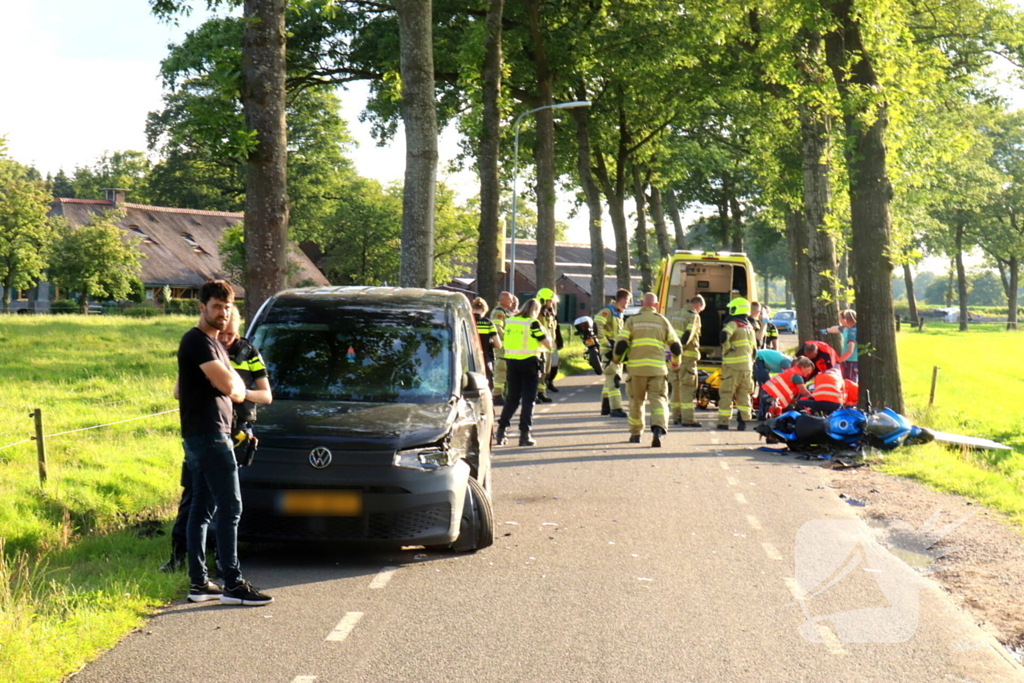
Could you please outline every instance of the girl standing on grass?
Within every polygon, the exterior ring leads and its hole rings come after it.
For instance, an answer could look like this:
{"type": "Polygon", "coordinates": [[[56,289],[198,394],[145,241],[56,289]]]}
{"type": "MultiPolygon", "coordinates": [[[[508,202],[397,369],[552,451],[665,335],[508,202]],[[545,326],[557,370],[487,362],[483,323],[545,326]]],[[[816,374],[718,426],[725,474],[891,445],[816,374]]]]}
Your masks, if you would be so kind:
{"type": "Polygon", "coordinates": [[[856,312],[850,308],[840,312],[839,319],[840,325],[827,328],[826,333],[839,333],[842,337],[842,350],[839,360],[841,365],[843,378],[859,384],[859,357],[857,343],[857,327],[856,312]]]}

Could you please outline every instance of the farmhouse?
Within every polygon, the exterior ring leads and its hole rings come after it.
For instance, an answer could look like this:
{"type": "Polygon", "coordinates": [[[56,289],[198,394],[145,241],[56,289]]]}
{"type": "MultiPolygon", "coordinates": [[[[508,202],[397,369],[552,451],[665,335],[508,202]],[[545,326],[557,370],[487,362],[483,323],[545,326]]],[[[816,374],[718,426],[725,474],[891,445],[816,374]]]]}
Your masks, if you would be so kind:
{"type": "MultiPolygon", "coordinates": [[[[226,278],[218,250],[218,244],[225,230],[241,222],[245,214],[239,213],[152,206],[126,202],[124,190],[108,189],[104,200],[57,198],[51,204],[50,216],[63,216],[74,228],[86,224],[94,215],[116,208],[125,214],[116,224],[129,236],[138,237],[140,250],[145,256],[141,261],[141,277],[148,300],[159,300],[164,286],[170,287],[172,298],[194,298],[203,282],[209,279],[226,278]]],[[[307,256],[294,245],[288,255],[293,268],[288,286],[327,285],[328,281],[307,256]]],[[[21,293],[17,302],[12,301],[12,308],[47,311],[52,292],[45,281],[33,290],[21,293]]],[[[238,298],[244,297],[244,288],[233,282],[238,298]]]]}

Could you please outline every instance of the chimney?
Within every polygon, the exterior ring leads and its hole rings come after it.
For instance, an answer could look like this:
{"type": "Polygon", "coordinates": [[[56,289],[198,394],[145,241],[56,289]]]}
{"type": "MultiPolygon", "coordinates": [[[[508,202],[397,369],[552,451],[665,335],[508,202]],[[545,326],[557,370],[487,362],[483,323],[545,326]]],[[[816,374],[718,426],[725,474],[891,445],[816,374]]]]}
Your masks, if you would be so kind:
{"type": "Polygon", "coordinates": [[[100,188],[105,194],[105,200],[116,206],[125,203],[126,194],[128,190],[120,188],[100,188]]]}

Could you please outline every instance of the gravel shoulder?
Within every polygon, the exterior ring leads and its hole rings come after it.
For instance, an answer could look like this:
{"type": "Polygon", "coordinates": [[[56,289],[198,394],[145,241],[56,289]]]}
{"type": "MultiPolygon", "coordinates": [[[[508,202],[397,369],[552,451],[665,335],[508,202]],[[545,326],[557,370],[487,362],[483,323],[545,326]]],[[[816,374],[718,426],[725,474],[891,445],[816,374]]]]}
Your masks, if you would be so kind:
{"type": "Polygon", "coordinates": [[[1024,658],[1024,535],[1005,515],[960,496],[934,491],[910,479],[885,474],[867,467],[837,471],[829,484],[840,497],[846,499],[877,532],[879,541],[922,573],[930,576],[968,612],[982,628],[991,633],[1020,661],[1024,658]]]}

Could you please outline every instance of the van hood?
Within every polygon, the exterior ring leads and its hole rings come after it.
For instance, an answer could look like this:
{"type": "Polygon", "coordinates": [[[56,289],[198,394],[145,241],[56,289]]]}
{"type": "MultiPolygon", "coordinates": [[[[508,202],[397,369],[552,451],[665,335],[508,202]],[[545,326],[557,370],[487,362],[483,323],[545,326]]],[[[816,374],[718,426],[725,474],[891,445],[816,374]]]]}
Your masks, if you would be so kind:
{"type": "Polygon", "coordinates": [[[453,398],[450,402],[426,404],[275,400],[270,406],[260,406],[254,431],[261,441],[261,446],[284,448],[305,447],[309,445],[335,445],[354,450],[397,450],[434,443],[444,437],[450,430],[456,416],[456,402],[453,398]]]}

